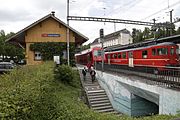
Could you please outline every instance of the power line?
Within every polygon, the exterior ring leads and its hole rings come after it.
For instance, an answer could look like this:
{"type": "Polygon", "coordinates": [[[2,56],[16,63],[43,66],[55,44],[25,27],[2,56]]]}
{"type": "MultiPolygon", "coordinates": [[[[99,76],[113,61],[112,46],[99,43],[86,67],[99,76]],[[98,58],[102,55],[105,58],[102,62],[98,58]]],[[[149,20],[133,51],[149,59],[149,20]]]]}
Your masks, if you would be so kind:
{"type": "Polygon", "coordinates": [[[114,11],[118,11],[119,9],[124,8],[127,6],[128,6],[126,9],[130,8],[131,6],[131,8],[135,6],[137,4],[143,0],[137,0],[139,1],[135,0],[133,0],[129,2],[124,5],[123,4],[123,8],[122,6],[113,10],[106,14],[108,15],[114,12],[114,11]]]}
{"type": "Polygon", "coordinates": [[[165,11],[163,10],[169,9],[169,7],[172,7],[178,5],[180,2],[180,0],[179,1],[169,6],[168,4],[168,7],[167,7],[164,8],[146,17],[141,20],[144,20],[159,13],[160,12],[165,11]]]}
{"type": "Polygon", "coordinates": [[[163,26],[171,27],[171,24],[165,23],[157,23],[155,24],[150,22],[136,21],[130,20],[116,19],[106,18],[92,17],[88,17],[74,16],[68,16],[68,20],[83,21],[89,21],[104,22],[119,23],[129,24],[142,25],[149,26],[153,26],[155,25],[157,27],[165,27],[163,26]]]}

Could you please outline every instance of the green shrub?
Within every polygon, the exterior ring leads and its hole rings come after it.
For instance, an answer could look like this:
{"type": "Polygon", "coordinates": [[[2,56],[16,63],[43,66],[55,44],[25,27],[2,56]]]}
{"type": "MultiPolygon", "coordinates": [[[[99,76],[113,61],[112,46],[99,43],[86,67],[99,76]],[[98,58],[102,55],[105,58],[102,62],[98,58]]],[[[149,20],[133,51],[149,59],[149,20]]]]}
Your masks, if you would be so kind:
{"type": "Polygon", "coordinates": [[[58,80],[62,81],[63,83],[72,84],[74,76],[74,74],[72,68],[66,65],[61,65],[57,67],[55,71],[55,78],[58,80]]]}
{"type": "Polygon", "coordinates": [[[26,66],[16,70],[12,71],[11,73],[0,76],[0,87],[1,85],[0,94],[0,119],[7,119],[7,120],[11,119],[24,120],[28,119],[33,120],[39,120],[52,119],[57,118],[56,101],[55,97],[53,96],[52,91],[54,91],[54,87],[52,87],[54,78],[53,73],[53,63],[44,63],[46,64],[35,66],[26,66]]]}
{"type": "MultiPolygon", "coordinates": [[[[0,78],[0,120],[170,120],[171,118],[180,117],[180,115],[174,116],[163,115],[157,116],[152,116],[140,118],[131,118],[127,116],[120,116],[120,117],[110,114],[110,115],[98,113],[90,109],[79,99],[80,93],[80,81],[78,71],[74,70],[67,66],[61,66],[64,73],[65,70],[73,74],[71,85],[66,84],[62,84],[62,81],[54,80],[54,76],[53,72],[54,68],[54,64],[49,62],[42,65],[34,66],[26,66],[17,70],[15,70],[9,74],[1,75],[0,78]],[[79,87],[73,87],[77,85],[79,87]]],[[[64,76],[65,72],[62,76],[64,76]]]]}

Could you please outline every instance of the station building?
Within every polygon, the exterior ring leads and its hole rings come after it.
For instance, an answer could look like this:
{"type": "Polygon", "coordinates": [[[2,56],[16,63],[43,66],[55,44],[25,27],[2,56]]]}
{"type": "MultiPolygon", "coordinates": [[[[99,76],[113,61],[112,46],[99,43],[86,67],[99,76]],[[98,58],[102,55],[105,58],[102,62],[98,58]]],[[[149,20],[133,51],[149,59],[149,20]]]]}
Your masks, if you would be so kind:
{"type": "MultiPolygon", "coordinates": [[[[6,40],[6,41],[20,46],[24,48],[25,50],[25,58],[28,66],[29,65],[33,65],[38,64],[43,62],[41,55],[42,54],[38,52],[40,51],[31,51],[30,49],[30,45],[35,43],[50,42],[63,42],[67,43],[67,29],[69,29],[69,42],[71,43],[75,43],[75,47],[80,46],[80,45],[88,40],[88,38],[76,30],[69,26],[65,23],[56,17],[55,16],[55,12],[53,12],[42,18],[23,29],[18,32],[13,36],[6,40]]],[[[67,51],[64,52],[67,53],[67,51]]]]}
{"type": "MultiPolygon", "coordinates": [[[[123,29],[118,31],[105,35],[104,38],[103,42],[104,48],[117,45],[125,45],[133,43],[133,41],[132,37],[130,33],[131,32],[126,29],[123,29]]],[[[96,38],[90,45],[91,48],[95,47],[99,47],[103,46],[101,44],[100,38],[96,38]]]]}

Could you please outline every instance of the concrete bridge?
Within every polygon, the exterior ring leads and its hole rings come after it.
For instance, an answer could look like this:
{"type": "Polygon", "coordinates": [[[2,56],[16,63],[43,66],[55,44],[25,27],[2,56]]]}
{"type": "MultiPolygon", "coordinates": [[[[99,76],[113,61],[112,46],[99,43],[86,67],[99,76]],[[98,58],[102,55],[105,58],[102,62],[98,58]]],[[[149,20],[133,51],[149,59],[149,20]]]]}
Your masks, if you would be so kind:
{"type": "Polygon", "coordinates": [[[128,75],[118,73],[118,74],[111,73],[99,71],[97,69],[97,79],[100,85],[100,86],[104,88],[109,98],[114,109],[122,113],[132,116],[138,116],[152,114],[176,114],[180,112],[180,91],[174,90],[167,87],[161,84],[157,85],[158,84],[154,84],[154,81],[150,81],[146,79],[140,77],[134,76],[126,76],[128,75]]]}

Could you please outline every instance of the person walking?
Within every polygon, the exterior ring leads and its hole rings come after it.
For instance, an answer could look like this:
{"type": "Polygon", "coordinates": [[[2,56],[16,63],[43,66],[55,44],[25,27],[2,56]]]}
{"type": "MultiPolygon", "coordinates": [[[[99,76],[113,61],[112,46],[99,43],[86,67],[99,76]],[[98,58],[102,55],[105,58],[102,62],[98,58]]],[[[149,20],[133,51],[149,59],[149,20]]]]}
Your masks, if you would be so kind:
{"type": "Polygon", "coordinates": [[[86,74],[87,70],[86,72],[86,67],[84,67],[82,71],[84,82],[86,79],[86,74]]]}
{"type": "Polygon", "coordinates": [[[96,73],[94,69],[93,68],[90,72],[91,77],[92,81],[92,84],[95,80],[95,77],[96,73]]]}

